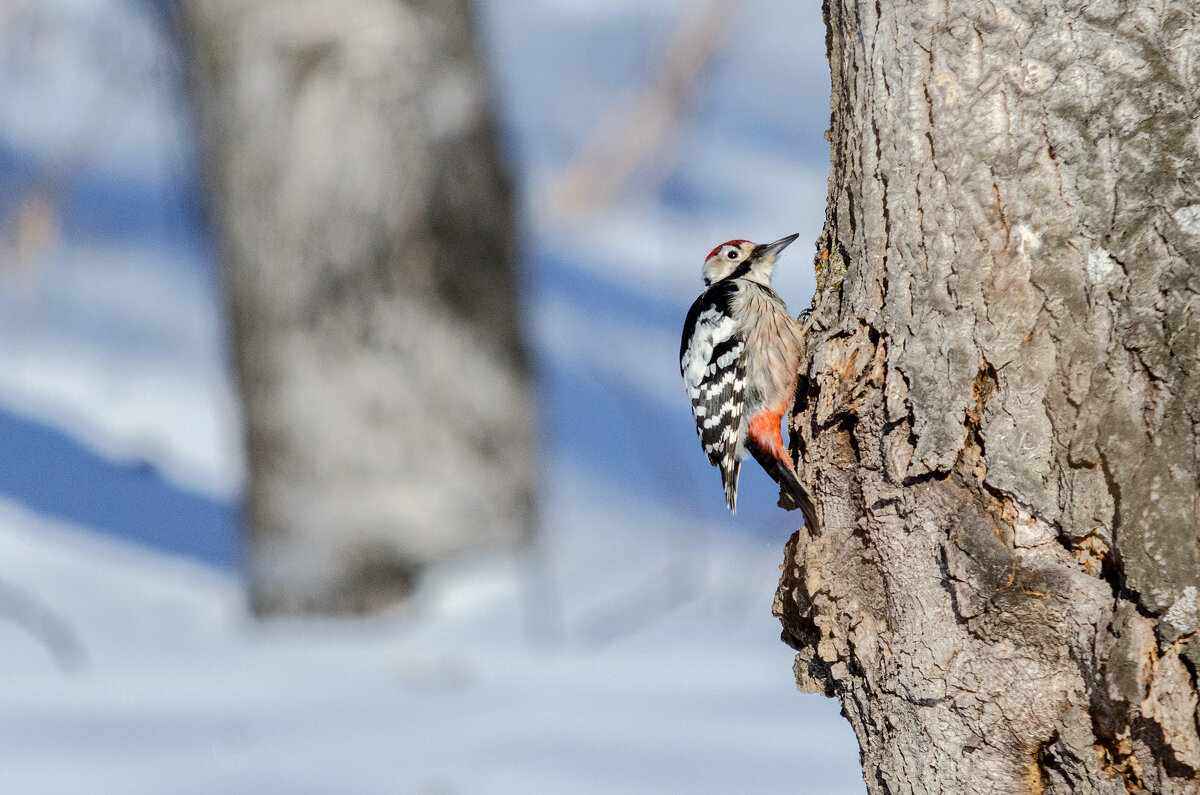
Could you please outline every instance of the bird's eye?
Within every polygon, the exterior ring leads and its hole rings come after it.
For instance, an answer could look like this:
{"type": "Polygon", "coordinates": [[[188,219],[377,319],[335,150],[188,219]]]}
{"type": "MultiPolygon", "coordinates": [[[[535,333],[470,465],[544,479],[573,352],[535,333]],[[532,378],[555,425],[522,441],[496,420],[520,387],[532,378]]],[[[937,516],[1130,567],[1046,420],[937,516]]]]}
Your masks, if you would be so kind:
{"type": "Polygon", "coordinates": [[[740,253],[736,250],[731,250],[727,253],[727,257],[731,260],[736,260],[740,253]]]}

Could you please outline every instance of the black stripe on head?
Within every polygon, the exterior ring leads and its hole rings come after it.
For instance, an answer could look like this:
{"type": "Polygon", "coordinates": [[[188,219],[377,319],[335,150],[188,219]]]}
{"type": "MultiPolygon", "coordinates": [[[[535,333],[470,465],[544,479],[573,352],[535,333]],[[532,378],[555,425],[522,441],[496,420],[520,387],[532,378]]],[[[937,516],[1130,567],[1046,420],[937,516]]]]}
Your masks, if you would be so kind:
{"type": "Polygon", "coordinates": [[[744,259],[734,271],[723,279],[720,281],[724,282],[743,277],[749,274],[753,260],[752,256],[744,259]]]}

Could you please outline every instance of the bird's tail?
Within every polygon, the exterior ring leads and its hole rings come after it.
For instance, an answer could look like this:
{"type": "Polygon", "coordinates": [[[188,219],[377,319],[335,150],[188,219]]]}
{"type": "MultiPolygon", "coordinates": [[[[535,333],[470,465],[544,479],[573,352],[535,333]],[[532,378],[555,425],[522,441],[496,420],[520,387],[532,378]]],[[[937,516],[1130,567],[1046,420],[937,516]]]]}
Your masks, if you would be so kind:
{"type": "Polygon", "coordinates": [[[777,458],[757,444],[750,443],[748,449],[760,465],[779,485],[782,491],[792,502],[791,508],[799,508],[803,514],[805,526],[813,533],[817,530],[815,505],[808,490],[799,480],[789,460],[777,458]]]}
{"type": "Polygon", "coordinates": [[[730,455],[721,462],[720,470],[724,487],[727,506],[732,513],[736,515],[737,494],[741,460],[740,456],[730,455]]]}

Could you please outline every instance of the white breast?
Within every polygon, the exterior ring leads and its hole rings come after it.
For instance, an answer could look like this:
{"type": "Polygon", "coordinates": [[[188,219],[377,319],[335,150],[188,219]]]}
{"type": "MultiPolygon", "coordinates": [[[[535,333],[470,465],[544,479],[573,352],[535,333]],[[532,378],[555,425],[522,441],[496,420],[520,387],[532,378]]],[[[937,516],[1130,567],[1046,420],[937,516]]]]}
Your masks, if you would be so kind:
{"type": "Polygon", "coordinates": [[[747,408],[750,414],[765,405],[771,406],[791,397],[797,381],[802,339],[802,328],[796,319],[792,317],[784,303],[774,291],[755,282],[740,280],[739,290],[734,299],[735,315],[743,321],[746,346],[747,408]]]}

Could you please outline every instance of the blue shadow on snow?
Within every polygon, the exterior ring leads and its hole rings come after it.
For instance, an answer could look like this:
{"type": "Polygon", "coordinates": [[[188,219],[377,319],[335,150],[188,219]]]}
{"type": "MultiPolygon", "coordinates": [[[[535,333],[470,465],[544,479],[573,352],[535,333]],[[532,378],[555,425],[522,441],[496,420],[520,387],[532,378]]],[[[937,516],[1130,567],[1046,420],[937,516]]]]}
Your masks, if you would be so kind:
{"type": "Polygon", "coordinates": [[[187,491],[162,478],[151,465],[119,463],[97,455],[68,434],[0,409],[0,493],[39,513],[94,530],[107,535],[231,571],[238,566],[238,506],[234,503],[187,491]]]}

